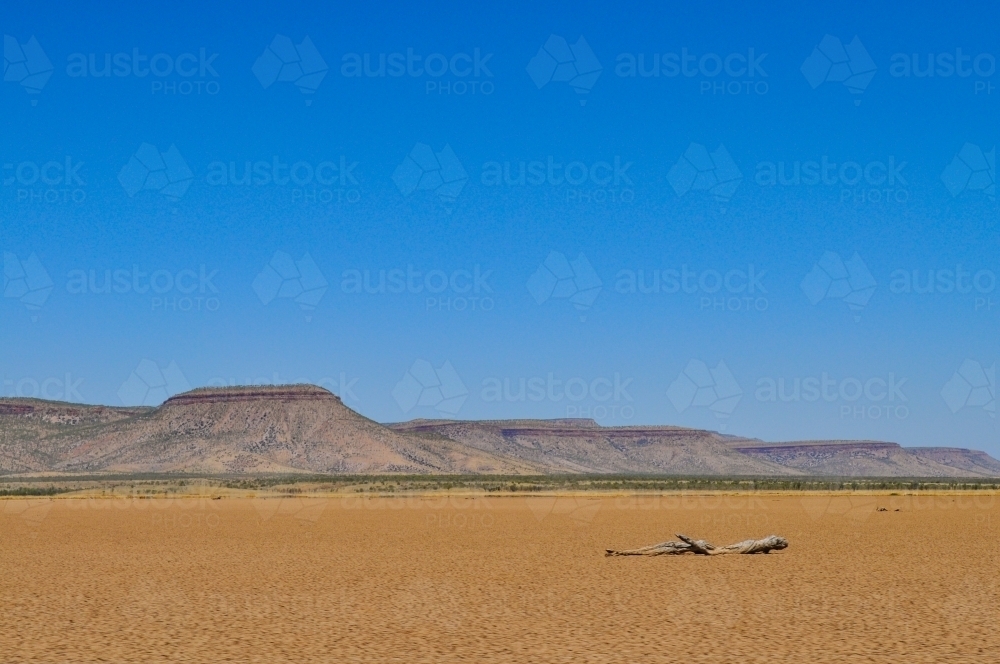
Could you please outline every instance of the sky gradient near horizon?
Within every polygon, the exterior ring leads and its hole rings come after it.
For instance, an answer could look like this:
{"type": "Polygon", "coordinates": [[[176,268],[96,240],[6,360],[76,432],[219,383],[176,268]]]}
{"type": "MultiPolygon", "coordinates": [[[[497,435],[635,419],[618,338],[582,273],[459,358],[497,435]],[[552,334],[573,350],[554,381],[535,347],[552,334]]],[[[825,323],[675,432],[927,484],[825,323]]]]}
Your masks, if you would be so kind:
{"type": "Polygon", "coordinates": [[[4,82],[0,89],[0,249],[3,253],[4,297],[0,299],[1,396],[34,396],[113,405],[154,404],[179,390],[206,385],[297,382],[321,383],[372,419],[594,417],[603,425],[680,424],[769,439],[881,439],[909,445],[966,445],[1000,455],[995,405],[1000,258],[994,146],[1000,137],[999,8],[960,3],[896,10],[863,3],[777,3],[770,9],[714,3],[653,7],[629,3],[505,4],[502,10],[458,3],[406,7],[390,4],[181,3],[158,9],[114,2],[93,8],[17,5],[3,11],[4,82]]]}

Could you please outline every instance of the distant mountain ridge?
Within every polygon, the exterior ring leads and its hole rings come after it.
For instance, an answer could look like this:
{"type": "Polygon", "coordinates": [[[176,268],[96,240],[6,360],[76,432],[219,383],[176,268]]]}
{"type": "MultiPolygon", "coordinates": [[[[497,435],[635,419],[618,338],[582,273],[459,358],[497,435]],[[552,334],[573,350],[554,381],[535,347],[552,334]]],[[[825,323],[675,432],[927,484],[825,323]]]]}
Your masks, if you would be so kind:
{"type": "Polygon", "coordinates": [[[905,448],[895,443],[876,441],[809,441],[775,444],[758,441],[737,441],[730,443],[734,449],[747,456],[769,461],[813,475],[856,476],[899,476],[922,477],[1000,476],[1000,462],[983,452],[959,448],[905,448]]]}
{"type": "Polygon", "coordinates": [[[766,460],[754,459],[731,449],[720,436],[712,432],[680,427],[601,427],[591,420],[431,421],[417,420],[388,426],[397,431],[410,433],[431,432],[482,451],[488,451],[521,461],[549,472],[574,473],[638,473],[704,475],[789,475],[789,470],[766,460]]]}
{"type": "Polygon", "coordinates": [[[299,472],[347,473],[383,473],[478,472],[519,473],[527,470],[484,452],[471,457],[462,446],[446,439],[409,437],[399,434],[349,409],[331,392],[315,386],[298,385],[274,387],[201,388],[172,397],[157,408],[122,409],[122,417],[77,427],[73,418],[90,423],[93,407],[37,401],[19,404],[35,408],[34,412],[0,417],[0,471],[15,472],[44,470],[67,471],[250,473],[299,472]],[[45,425],[55,412],[62,412],[61,426],[45,425]],[[34,419],[38,436],[31,441],[31,423],[34,419]],[[21,468],[11,464],[10,459],[21,459],[21,468]]]}
{"type": "Polygon", "coordinates": [[[326,389],[307,385],[201,388],[173,396],[157,408],[121,408],[24,399],[0,399],[0,473],[53,472],[190,472],[224,474],[299,473],[380,474],[551,474],[555,473],[770,476],[1000,477],[1000,462],[981,451],[947,447],[909,448],[883,441],[814,441],[772,443],[678,426],[603,427],[588,419],[466,421],[462,420],[419,420],[383,425],[359,415],[326,389]]]}

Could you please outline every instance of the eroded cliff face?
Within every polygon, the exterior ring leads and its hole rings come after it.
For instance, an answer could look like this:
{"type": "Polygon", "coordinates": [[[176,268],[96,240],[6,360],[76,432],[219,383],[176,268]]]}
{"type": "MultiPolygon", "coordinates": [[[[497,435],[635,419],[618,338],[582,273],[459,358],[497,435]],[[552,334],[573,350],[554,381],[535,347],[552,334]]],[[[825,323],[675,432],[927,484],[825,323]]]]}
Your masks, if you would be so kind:
{"type": "Polygon", "coordinates": [[[904,448],[895,443],[879,441],[810,441],[774,443],[723,435],[708,431],[672,426],[602,427],[592,420],[556,420],[458,421],[416,420],[389,426],[399,431],[433,432],[478,448],[487,449],[549,468],[549,472],[648,473],[699,475],[796,475],[893,477],[1000,477],[1000,462],[983,452],[958,448],[904,448]]]}
{"type": "Polygon", "coordinates": [[[515,474],[527,470],[521,466],[445,439],[412,436],[398,433],[364,417],[344,405],[339,398],[323,388],[305,385],[198,389],[169,398],[163,405],[141,416],[94,431],[71,447],[57,465],[60,470],[110,470],[128,472],[182,471],[220,473],[301,472],[343,473],[428,473],[491,472],[515,474]]]}
{"type": "Polygon", "coordinates": [[[965,469],[948,465],[930,457],[918,455],[911,450],[894,443],[878,441],[808,441],[779,444],[768,444],[759,442],[734,442],[733,449],[747,456],[768,461],[799,470],[805,474],[850,477],[856,476],[899,477],[959,477],[974,474],[965,469]]]}
{"type": "Polygon", "coordinates": [[[632,473],[698,475],[761,475],[776,476],[802,474],[796,470],[744,455],[729,448],[722,437],[710,431],[667,426],[602,427],[592,420],[565,420],[438,421],[421,420],[391,425],[395,430],[403,432],[432,432],[475,448],[521,460],[551,472],[596,473],[632,473]]]}
{"type": "Polygon", "coordinates": [[[161,407],[163,408],[202,404],[275,401],[279,402],[302,401],[334,401],[340,404],[340,398],[327,390],[316,386],[308,385],[291,385],[287,386],[242,386],[223,388],[201,388],[173,396],[167,399],[161,407]]]}
{"type": "Polygon", "coordinates": [[[367,474],[396,473],[526,474],[567,473],[633,473],[688,475],[769,476],[797,475],[965,477],[1000,477],[1000,462],[981,452],[956,448],[907,448],[881,441],[816,441],[776,444],[681,427],[665,426],[603,427],[588,419],[470,421],[452,420],[418,420],[384,426],[358,414],[325,389],[309,385],[202,388],[174,396],[156,408],[120,408],[20,399],[0,399],[0,472],[66,471],[251,473],[296,472],[367,474]]]}
{"type": "Polygon", "coordinates": [[[118,408],[31,399],[0,399],[0,472],[27,472],[53,470],[66,453],[72,439],[86,436],[105,425],[135,417],[152,410],[147,408],[118,408]]]}

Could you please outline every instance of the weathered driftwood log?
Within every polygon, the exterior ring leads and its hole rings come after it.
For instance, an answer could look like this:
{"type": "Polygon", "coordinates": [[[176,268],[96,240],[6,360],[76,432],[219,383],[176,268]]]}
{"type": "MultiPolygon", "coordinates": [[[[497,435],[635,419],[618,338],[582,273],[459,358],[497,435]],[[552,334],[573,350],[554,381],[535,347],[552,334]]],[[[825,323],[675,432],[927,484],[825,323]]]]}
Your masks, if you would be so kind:
{"type": "Polygon", "coordinates": [[[748,540],[722,547],[716,547],[703,540],[694,540],[682,534],[676,534],[681,541],[669,541],[658,544],[630,550],[606,550],[606,556],[618,556],[641,555],[649,556],[664,555],[674,555],[686,553],[692,553],[703,555],[746,554],[768,553],[773,550],[781,550],[787,548],[789,542],[784,538],[772,535],[760,540],[748,540]]]}

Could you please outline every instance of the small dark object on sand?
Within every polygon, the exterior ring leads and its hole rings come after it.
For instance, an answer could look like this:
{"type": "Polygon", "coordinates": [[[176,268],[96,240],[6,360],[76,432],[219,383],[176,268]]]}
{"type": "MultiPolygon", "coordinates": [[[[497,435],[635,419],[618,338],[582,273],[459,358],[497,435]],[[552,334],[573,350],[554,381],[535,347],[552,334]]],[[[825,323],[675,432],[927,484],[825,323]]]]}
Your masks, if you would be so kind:
{"type": "Polygon", "coordinates": [[[693,553],[701,555],[746,554],[768,553],[773,550],[781,550],[788,547],[788,542],[785,538],[773,535],[759,540],[748,540],[722,547],[716,547],[703,540],[694,540],[682,534],[676,534],[681,541],[669,541],[654,545],[631,550],[606,550],[606,556],[618,556],[641,555],[651,556],[662,555],[674,555],[686,553],[693,553]]]}

